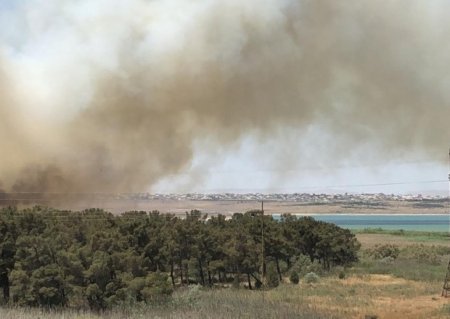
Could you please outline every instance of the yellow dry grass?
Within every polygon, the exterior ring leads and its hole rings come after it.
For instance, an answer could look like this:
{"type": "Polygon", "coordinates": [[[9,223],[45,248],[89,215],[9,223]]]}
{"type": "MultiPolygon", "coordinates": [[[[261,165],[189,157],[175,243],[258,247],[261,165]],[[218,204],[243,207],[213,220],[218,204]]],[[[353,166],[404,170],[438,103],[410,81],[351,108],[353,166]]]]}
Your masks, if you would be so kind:
{"type": "Polygon", "coordinates": [[[361,276],[353,276],[343,280],[335,279],[324,279],[318,284],[301,286],[303,293],[303,301],[323,313],[334,314],[338,317],[347,318],[363,318],[367,315],[376,315],[381,319],[412,319],[421,318],[425,319],[450,318],[450,312],[444,313],[443,307],[450,304],[450,300],[440,296],[440,289],[439,285],[431,286],[431,284],[394,277],[390,275],[382,275],[373,274],[361,276]]]}
{"type": "Polygon", "coordinates": [[[356,237],[361,244],[363,249],[372,248],[377,245],[386,244],[394,244],[401,248],[415,244],[419,243],[426,246],[448,245],[448,240],[442,239],[430,240],[417,242],[417,238],[413,237],[401,236],[398,235],[384,234],[358,233],[357,232],[356,237]]]}

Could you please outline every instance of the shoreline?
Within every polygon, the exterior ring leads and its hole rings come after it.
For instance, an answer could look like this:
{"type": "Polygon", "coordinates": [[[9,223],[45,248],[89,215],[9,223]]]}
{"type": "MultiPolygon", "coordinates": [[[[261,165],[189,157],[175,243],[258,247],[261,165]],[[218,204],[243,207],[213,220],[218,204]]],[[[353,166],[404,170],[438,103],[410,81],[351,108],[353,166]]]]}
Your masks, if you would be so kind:
{"type": "MultiPolygon", "coordinates": [[[[392,214],[386,213],[295,213],[290,215],[303,216],[322,216],[326,215],[341,216],[448,216],[450,219],[450,213],[447,214],[443,213],[390,213],[392,214]]],[[[277,215],[281,216],[282,214],[277,213],[273,213],[269,215],[277,215]]]]}

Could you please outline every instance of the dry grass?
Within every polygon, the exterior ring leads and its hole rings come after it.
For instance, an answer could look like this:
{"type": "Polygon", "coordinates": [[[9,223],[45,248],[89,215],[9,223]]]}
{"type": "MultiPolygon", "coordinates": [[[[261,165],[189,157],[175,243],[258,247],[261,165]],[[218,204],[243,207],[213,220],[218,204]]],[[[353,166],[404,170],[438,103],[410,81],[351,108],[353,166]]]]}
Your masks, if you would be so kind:
{"type": "Polygon", "coordinates": [[[11,319],[55,319],[59,318],[70,319],[135,319],[154,318],[193,319],[200,318],[223,319],[246,318],[276,319],[300,318],[311,319],[332,318],[336,317],[318,313],[313,307],[304,304],[279,302],[268,297],[273,292],[267,292],[264,300],[260,291],[236,290],[231,289],[213,290],[200,290],[193,287],[183,291],[177,291],[174,297],[173,303],[161,305],[139,305],[125,310],[117,309],[101,314],[86,312],[78,312],[69,310],[59,311],[45,311],[37,309],[0,309],[0,318],[11,319]]]}
{"type": "Polygon", "coordinates": [[[422,282],[397,278],[390,275],[372,275],[354,275],[344,279],[339,279],[334,277],[322,278],[318,284],[303,284],[295,285],[285,284],[275,289],[263,293],[259,291],[235,290],[230,289],[218,290],[203,290],[193,289],[177,292],[174,303],[169,305],[149,307],[137,307],[130,311],[122,311],[118,310],[100,315],[98,314],[69,311],[59,312],[45,312],[34,309],[0,309],[0,318],[11,319],[54,319],[58,318],[71,319],[101,319],[106,318],[117,319],[128,318],[132,319],[145,318],[217,318],[222,319],[243,318],[362,318],[369,314],[375,314],[381,319],[421,319],[450,318],[450,299],[440,298],[440,284],[422,282]]]}
{"type": "Polygon", "coordinates": [[[383,234],[361,233],[357,233],[356,237],[361,244],[363,249],[373,248],[375,245],[392,244],[393,243],[401,248],[417,243],[420,243],[427,246],[448,245],[449,243],[448,239],[435,239],[419,240],[419,238],[412,236],[405,236],[389,234],[383,234]]]}
{"type": "MultiPolygon", "coordinates": [[[[440,285],[397,278],[390,275],[367,275],[363,276],[352,276],[346,279],[326,278],[317,284],[311,285],[287,286],[280,289],[287,289],[278,296],[280,302],[287,299],[293,303],[297,302],[315,307],[317,312],[343,318],[364,318],[365,315],[374,314],[381,318],[406,318],[449,318],[450,314],[443,311],[444,306],[449,304],[450,300],[440,297],[440,285]]],[[[274,290],[273,294],[278,293],[274,290]]]]}

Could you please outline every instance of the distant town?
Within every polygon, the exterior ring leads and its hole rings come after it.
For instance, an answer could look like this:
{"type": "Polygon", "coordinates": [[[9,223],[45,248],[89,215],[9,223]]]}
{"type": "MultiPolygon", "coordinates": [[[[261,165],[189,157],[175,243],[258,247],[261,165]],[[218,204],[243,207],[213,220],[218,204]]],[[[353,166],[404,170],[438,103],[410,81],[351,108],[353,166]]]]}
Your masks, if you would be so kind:
{"type": "Polygon", "coordinates": [[[51,193],[45,196],[38,196],[34,193],[21,194],[19,198],[13,193],[0,193],[0,206],[26,206],[41,205],[60,209],[81,210],[92,208],[101,208],[111,212],[119,214],[128,211],[158,211],[166,213],[183,214],[187,211],[198,210],[210,214],[223,214],[230,215],[237,212],[243,212],[261,207],[259,202],[264,201],[264,208],[267,213],[316,214],[354,214],[398,213],[407,214],[415,213],[422,214],[439,214],[446,213],[450,207],[448,197],[437,195],[428,195],[414,194],[410,195],[375,193],[363,193],[359,194],[349,193],[336,194],[294,193],[198,193],[176,194],[126,193],[51,193]]]}
{"type": "Polygon", "coordinates": [[[404,195],[395,194],[373,193],[349,194],[351,193],[337,194],[291,193],[270,193],[266,194],[260,193],[220,193],[208,194],[198,193],[176,194],[161,194],[139,193],[117,194],[116,199],[152,200],[175,200],[206,201],[225,201],[229,200],[234,201],[288,201],[292,202],[319,203],[351,202],[372,201],[440,201],[447,200],[448,197],[437,195],[424,195],[420,194],[404,195]]]}

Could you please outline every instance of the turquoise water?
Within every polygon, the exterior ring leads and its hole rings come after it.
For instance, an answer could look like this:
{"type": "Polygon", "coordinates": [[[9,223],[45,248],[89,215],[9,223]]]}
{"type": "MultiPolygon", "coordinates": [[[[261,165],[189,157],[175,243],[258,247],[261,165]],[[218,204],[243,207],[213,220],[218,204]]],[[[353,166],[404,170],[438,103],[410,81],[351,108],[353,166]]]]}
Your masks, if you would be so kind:
{"type": "Polygon", "coordinates": [[[326,215],[308,215],[315,219],[336,224],[341,227],[351,229],[379,228],[389,230],[405,230],[426,231],[447,232],[449,231],[450,215],[446,214],[432,215],[420,215],[416,214],[406,215],[356,215],[328,214],[326,215]]]}

